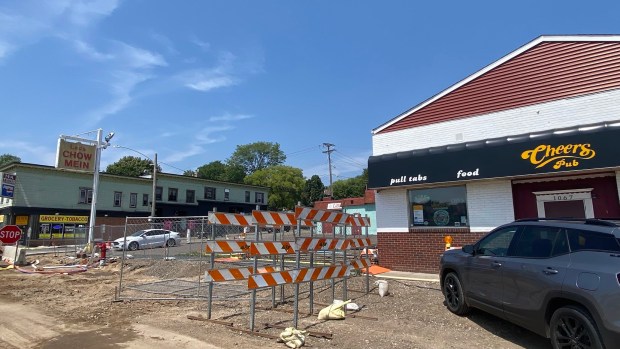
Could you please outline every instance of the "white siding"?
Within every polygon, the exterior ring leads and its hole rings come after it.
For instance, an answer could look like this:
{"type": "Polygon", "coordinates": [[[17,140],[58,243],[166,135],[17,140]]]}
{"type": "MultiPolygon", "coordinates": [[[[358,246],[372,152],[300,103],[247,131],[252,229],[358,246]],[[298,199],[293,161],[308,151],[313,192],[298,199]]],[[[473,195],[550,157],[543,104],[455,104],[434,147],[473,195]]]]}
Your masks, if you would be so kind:
{"type": "Polygon", "coordinates": [[[375,135],[373,135],[373,155],[379,155],[445,145],[534,132],[600,122],[620,120],[620,90],[594,94],[524,107],[467,118],[375,135]]]}
{"type": "Polygon", "coordinates": [[[409,222],[408,217],[408,206],[407,189],[395,189],[393,190],[378,190],[375,197],[376,203],[377,232],[408,232],[408,226],[409,222]]]}
{"type": "Polygon", "coordinates": [[[490,181],[478,181],[467,183],[467,205],[470,228],[471,232],[487,232],[496,227],[502,224],[508,223],[514,221],[514,211],[511,180],[494,180],[490,181]]]}

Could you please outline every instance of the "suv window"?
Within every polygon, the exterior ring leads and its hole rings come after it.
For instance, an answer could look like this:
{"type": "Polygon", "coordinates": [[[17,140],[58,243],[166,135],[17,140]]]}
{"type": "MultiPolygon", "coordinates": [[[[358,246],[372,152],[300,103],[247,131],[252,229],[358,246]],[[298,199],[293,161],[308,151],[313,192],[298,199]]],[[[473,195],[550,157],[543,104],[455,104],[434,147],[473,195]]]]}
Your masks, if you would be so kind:
{"type": "Polygon", "coordinates": [[[568,235],[571,251],[592,250],[610,252],[620,252],[620,246],[614,235],[604,233],[574,229],[568,229],[568,235]]]}
{"type": "Polygon", "coordinates": [[[509,226],[493,232],[481,240],[476,247],[476,255],[501,256],[506,256],[508,249],[513,238],[518,228],[517,226],[509,226]]]}
{"type": "Polygon", "coordinates": [[[526,226],[519,235],[518,240],[513,247],[510,253],[511,256],[531,258],[546,258],[563,254],[568,253],[569,251],[568,243],[565,231],[563,228],[548,226],[526,226]]]}

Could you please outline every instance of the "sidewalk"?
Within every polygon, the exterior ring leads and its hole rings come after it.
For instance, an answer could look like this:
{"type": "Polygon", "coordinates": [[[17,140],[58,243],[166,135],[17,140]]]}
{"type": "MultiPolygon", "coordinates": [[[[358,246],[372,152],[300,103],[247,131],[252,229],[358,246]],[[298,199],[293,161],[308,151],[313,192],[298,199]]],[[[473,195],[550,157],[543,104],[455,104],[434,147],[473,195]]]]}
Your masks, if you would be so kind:
{"type": "Polygon", "coordinates": [[[388,279],[409,280],[418,281],[439,282],[439,275],[437,274],[418,273],[412,272],[390,271],[374,275],[375,277],[379,278],[388,279]]]}

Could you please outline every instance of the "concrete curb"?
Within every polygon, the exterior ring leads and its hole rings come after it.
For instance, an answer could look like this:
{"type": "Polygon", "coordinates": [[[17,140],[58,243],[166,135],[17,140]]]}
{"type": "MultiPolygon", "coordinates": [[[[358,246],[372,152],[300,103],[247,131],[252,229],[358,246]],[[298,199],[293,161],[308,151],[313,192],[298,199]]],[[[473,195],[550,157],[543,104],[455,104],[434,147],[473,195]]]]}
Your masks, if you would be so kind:
{"type": "Polygon", "coordinates": [[[440,282],[438,274],[429,274],[419,273],[405,272],[391,271],[384,273],[373,275],[378,278],[404,280],[417,281],[436,282],[440,282]]]}

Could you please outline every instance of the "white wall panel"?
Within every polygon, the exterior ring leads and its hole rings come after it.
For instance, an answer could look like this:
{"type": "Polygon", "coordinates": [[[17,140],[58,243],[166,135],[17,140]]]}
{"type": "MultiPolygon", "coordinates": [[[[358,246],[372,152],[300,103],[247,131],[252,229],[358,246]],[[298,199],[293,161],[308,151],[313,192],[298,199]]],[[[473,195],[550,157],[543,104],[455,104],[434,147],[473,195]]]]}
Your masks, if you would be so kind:
{"type": "Polygon", "coordinates": [[[393,190],[378,190],[375,197],[376,203],[377,232],[407,232],[409,222],[408,218],[407,189],[395,189],[393,190]]]}
{"type": "Polygon", "coordinates": [[[620,90],[605,92],[524,107],[446,122],[380,134],[373,136],[373,155],[378,155],[445,145],[534,132],[600,122],[620,120],[620,90]]]}
{"type": "Polygon", "coordinates": [[[486,181],[477,181],[471,182],[466,185],[467,191],[467,205],[470,227],[471,232],[487,232],[500,225],[514,221],[514,209],[512,193],[512,186],[510,180],[488,180],[486,181]]]}

